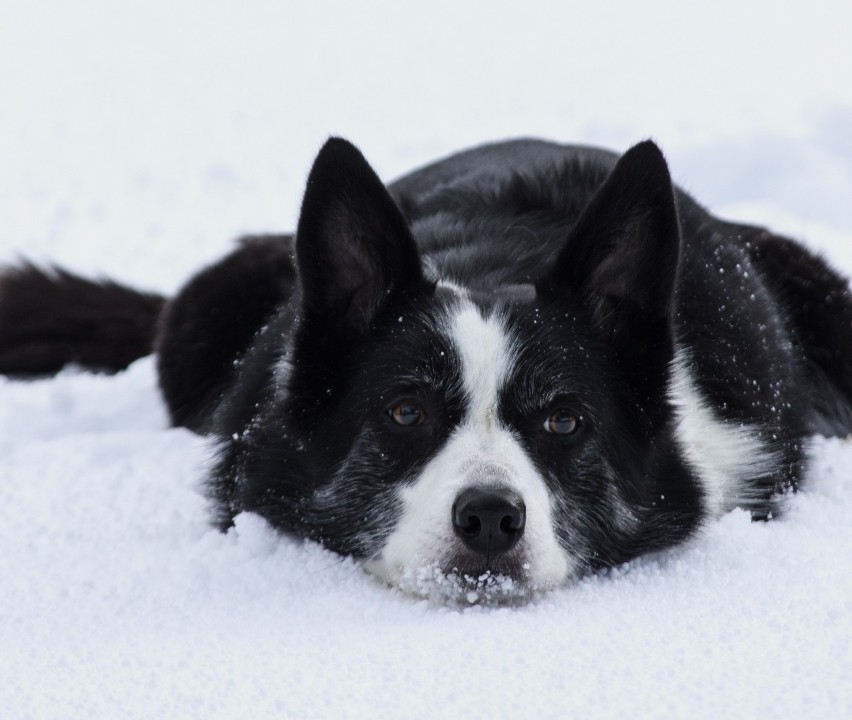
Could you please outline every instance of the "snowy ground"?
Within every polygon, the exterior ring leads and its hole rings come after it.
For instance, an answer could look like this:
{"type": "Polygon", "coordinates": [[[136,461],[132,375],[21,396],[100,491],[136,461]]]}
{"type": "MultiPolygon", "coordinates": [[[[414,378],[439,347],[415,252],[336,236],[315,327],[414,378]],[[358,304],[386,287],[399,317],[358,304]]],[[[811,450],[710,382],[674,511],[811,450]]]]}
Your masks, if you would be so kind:
{"type": "MultiPolygon", "coordinates": [[[[149,357],[112,379],[66,372],[54,380],[23,384],[0,380],[0,718],[509,717],[840,718],[852,715],[852,444],[818,439],[811,483],[777,522],[752,525],[740,511],[722,518],[691,545],[542,596],[523,608],[448,610],[400,596],[321,548],[278,538],[257,517],[243,516],[227,536],[210,530],[199,485],[210,453],[203,440],[167,426],[149,357]]],[[[798,11],[777,3],[543,3],[312,3],[38,2],[0,1],[0,262],[25,254],[170,293],[196,267],[220,255],[238,232],[292,229],[310,158],[329,133],[348,135],[388,178],[449,151],[484,140],[525,134],[622,148],[651,135],[666,149],[676,179],[720,215],[763,223],[804,240],[852,273],[852,56],[847,42],[852,13],[847,3],[814,3],[798,11]]]]}

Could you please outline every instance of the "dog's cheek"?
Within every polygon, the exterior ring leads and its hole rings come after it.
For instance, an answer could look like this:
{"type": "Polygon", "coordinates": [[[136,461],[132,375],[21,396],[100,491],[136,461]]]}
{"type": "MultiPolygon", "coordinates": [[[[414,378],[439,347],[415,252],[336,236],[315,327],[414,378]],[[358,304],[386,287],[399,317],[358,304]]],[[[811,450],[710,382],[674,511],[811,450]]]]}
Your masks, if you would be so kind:
{"type": "Polygon", "coordinates": [[[393,518],[389,517],[387,525],[393,527],[383,539],[382,547],[367,567],[371,572],[394,584],[399,584],[402,576],[420,568],[441,567],[454,544],[450,510],[458,490],[451,469],[444,460],[444,455],[440,455],[407,482],[397,486],[395,496],[397,512],[393,518]]]}
{"type": "Polygon", "coordinates": [[[578,571],[590,569],[614,554],[614,549],[620,546],[635,529],[639,521],[625,499],[613,464],[594,442],[588,442],[578,456],[567,458],[561,462],[553,458],[544,466],[538,457],[539,470],[546,480],[550,494],[554,531],[560,545],[575,560],[578,571]]]}
{"type": "Polygon", "coordinates": [[[330,549],[360,558],[370,558],[380,553],[389,536],[394,532],[403,514],[402,488],[410,477],[416,476],[426,461],[415,453],[408,457],[392,451],[382,434],[365,426],[343,458],[334,464],[334,468],[314,491],[310,499],[309,521],[314,527],[312,535],[330,549]]]}
{"type": "Polygon", "coordinates": [[[393,485],[373,476],[367,476],[349,471],[343,471],[314,492],[307,521],[312,527],[311,535],[329,549],[344,555],[351,555],[357,558],[368,558],[379,552],[387,537],[393,530],[400,511],[400,504],[397,491],[393,485]]]}

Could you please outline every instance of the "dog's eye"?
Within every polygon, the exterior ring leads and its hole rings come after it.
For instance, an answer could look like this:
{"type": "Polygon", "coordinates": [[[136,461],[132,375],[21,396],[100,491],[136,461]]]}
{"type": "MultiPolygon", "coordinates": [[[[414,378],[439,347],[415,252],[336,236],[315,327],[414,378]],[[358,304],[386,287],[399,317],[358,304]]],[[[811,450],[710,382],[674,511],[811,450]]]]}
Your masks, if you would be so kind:
{"type": "Polygon", "coordinates": [[[544,423],[544,428],[547,432],[559,435],[572,435],[577,431],[580,425],[579,419],[575,416],[564,410],[558,410],[550,415],[544,423]]]}
{"type": "Polygon", "coordinates": [[[390,416],[396,424],[407,427],[418,425],[423,421],[425,413],[422,407],[416,403],[410,402],[401,402],[390,409],[388,412],[390,416]]]}

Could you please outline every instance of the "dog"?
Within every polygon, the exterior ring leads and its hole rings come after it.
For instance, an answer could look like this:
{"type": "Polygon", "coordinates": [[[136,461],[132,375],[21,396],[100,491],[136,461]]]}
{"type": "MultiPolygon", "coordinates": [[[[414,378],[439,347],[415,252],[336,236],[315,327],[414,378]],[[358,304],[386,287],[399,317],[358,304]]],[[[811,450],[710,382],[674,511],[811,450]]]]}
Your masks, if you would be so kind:
{"type": "Polygon", "coordinates": [[[344,139],[332,138],[322,147],[310,171],[295,234],[245,237],[231,255],[196,275],[171,299],[28,264],[6,269],[0,281],[0,372],[14,376],[52,374],[68,363],[112,373],[154,350],[161,389],[173,423],[215,437],[219,455],[207,486],[223,531],[244,511],[259,514],[274,528],[359,560],[374,575],[410,593],[446,599],[516,598],[682,543],[711,518],[740,507],[758,521],[774,517],[807,475],[807,441],[812,434],[845,435],[852,427],[852,302],[846,280],[803,246],[763,228],[718,220],[673,183],[663,154],[652,141],[641,142],[620,156],[601,149],[525,139],[486,145],[451,156],[384,185],[359,151],[344,139]]]}

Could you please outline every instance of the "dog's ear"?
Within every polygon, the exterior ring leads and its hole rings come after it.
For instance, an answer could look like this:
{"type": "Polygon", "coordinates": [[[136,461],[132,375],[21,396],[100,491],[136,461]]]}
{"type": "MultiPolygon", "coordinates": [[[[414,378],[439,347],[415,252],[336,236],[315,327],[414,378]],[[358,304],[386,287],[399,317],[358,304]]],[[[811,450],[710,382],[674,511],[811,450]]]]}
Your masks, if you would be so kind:
{"type": "Polygon", "coordinates": [[[595,321],[617,340],[639,334],[650,325],[670,325],[680,248],[680,229],[672,182],[666,162],[659,148],[651,141],[644,141],[631,148],[620,158],[607,178],[580,215],[549,274],[537,285],[540,295],[555,295],[568,290],[579,291],[591,309],[595,321]]]}
{"type": "Polygon", "coordinates": [[[365,331],[385,301],[394,295],[417,291],[424,285],[418,252],[407,223],[387,190],[358,149],[346,140],[332,137],[321,149],[309,174],[296,235],[296,258],[302,289],[302,312],[307,321],[320,323],[330,332],[359,333],[365,331]]]}
{"type": "Polygon", "coordinates": [[[651,428],[663,417],[668,368],[674,353],[674,295],[680,251],[680,227],[672,182],[663,154],[653,142],[645,141],[633,147],[619,159],[610,174],[581,213],[551,271],[536,287],[542,297],[577,296],[590,310],[594,322],[610,340],[619,357],[619,365],[641,398],[651,428]]]}

